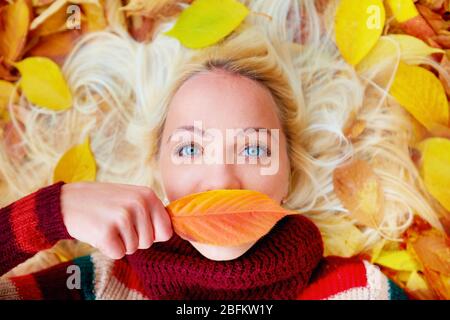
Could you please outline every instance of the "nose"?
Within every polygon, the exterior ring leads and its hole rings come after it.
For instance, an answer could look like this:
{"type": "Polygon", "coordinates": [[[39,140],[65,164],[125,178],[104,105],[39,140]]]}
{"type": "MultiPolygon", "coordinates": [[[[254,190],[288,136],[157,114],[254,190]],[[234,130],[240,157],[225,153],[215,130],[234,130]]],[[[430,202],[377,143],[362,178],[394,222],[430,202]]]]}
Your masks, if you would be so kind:
{"type": "Polygon", "coordinates": [[[241,189],[242,187],[241,182],[235,172],[234,164],[215,164],[213,165],[209,165],[207,171],[202,188],[203,191],[206,191],[218,189],[241,189]]]}

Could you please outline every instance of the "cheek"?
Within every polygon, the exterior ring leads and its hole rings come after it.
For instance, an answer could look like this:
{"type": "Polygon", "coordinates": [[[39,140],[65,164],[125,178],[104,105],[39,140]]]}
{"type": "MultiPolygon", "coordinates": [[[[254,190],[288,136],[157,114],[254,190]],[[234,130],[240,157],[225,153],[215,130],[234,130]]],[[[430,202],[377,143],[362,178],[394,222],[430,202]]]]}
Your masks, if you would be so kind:
{"type": "Polygon", "coordinates": [[[169,157],[161,159],[161,164],[160,166],[162,183],[164,187],[168,200],[172,201],[186,195],[196,192],[196,186],[200,180],[206,178],[204,170],[201,170],[200,166],[194,166],[178,165],[171,160],[169,155],[169,157]]]}
{"type": "Polygon", "coordinates": [[[243,166],[240,170],[239,174],[242,182],[243,188],[258,191],[266,194],[279,203],[280,203],[284,196],[286,196],[289,188],[289,180],[290,164],[287,155],[280,154],[278,165],[272,164],[273,168],[278,167],[278,169],[274,174],[266,175],[261,174],[261,167],[253,166],[243,166]]]}

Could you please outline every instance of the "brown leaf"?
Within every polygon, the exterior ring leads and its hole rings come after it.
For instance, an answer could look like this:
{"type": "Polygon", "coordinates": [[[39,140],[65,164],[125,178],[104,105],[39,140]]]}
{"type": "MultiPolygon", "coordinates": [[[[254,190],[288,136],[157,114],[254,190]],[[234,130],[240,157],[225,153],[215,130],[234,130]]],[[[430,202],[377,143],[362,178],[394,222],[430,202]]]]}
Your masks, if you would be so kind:
{"type": "Polygon", "coordinates": [[[430,9],[434,11],[438,11],[439,10],[443,7],[446,0],[420,0],[417,2],[421,5],[425,6],[430,9]]]}
{"type": "Polygon", "coordinates": [[[27,52],[26,56],[37,56],[46,57],[51,59],[59,65],[62,66],[67,56],[75,45],[78,39],[82,34],[80,30],[73,29],[75,30],[68,30],[48,35],[40,38],[39,42],[27,52]]]}
{"type": "Polygon", "coordinates": [[[435,271],[447,276],[450,276],[450,242],[445,236],[436,230],[429,230],[418,235],[415,239],[411,240],[412,246],[419,259],[424,266],[435,271]]]}
{"type": "Polygon", "coordinates": [[[153,34],[153,30],[155,22],[154,18],[150,18],[143,16],[136,16],[130,16],[130,26],[129,31],[135,40],[139,42],[147,42],[151,40],[153,34]]]}
{"type": "Polygon", "coordinates": [[[384,212],[384,194],[379,179],[369,164],[362,160],[357,159],[335,169],[333,176],[333,181],[334,189],[336,194],[350,214],[354,218],[361,224],[375,228],[379,226],[383,218],[384,212]]]}
{"type": "Polygon", "coordinates": [[[418,4],[417,3],[416,7],[421,15],[422,15],[427,22],[432,28],[437,35],[442,30],[446,30],[449,26],[449,22],[445,21],[441,15],[437,13],[436,13],[429,8],[425,6],[418,4]]]}
{"type": "Polygon", "coordinates": [[[424,18],[420,15],[417,16],[407,21],[400,24],[401,27],[403,31],[410,35],[414,36],[428,43],[428,39],[436,35],[434,31],[424,18]]]}

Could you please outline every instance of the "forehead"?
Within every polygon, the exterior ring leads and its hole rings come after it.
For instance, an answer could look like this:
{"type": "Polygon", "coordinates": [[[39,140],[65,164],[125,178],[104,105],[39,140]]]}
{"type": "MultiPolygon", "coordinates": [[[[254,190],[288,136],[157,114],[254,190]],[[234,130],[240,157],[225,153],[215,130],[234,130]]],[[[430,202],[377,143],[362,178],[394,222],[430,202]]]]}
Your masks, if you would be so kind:
{"type": "Polygon", "coordinates": [[[170,104],[165,126],[168,133],[181,125],[192,125],[194,121],[201,121],[205,127],[212,127],[221,129],[232,128],[242,128],[252,126],[257,126],[271,128],[279,128],[280,124],[276,112],[276,105],[269,90],[258,82],[243,76],[234,74],[221,70],[198,73],[187,80],[176,92],[170,104]]]}

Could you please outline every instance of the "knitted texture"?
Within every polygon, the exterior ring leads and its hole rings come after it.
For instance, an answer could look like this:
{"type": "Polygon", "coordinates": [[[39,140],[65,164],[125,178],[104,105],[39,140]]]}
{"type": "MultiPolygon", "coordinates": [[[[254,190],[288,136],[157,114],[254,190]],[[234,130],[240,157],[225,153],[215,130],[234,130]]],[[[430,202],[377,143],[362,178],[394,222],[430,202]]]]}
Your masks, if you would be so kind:
{"type": "Polygon", "coordinates": [[[322,257],[323,251],[323,246],[319,230],[311,221],[301,215],[286,217],[277,223],[270,233],[261,239],[245,254],[239,258],[231,261],[221,262],[206,259],[187,242],[175,235],[171,240],[165,243],[155,243],[150,250],[142,250],[127,258],[131,266],[142,281],[146,294],[153,299],[294,299],[308,283],[310,276],[322,257]]]}
{"type": "MultiPolygon", "coordinates": [[[[90,255],[62,263],[38,272],[18,277],[0,278],[0,299],[82,299],[86,300],[101,299],[389,299],[403,297],[400,289],[392,284],[377,267],[364,261],[338,258],[322,258],[323,244],[318,228],[306,217],[299,215],[285,217],[276,224],[273,229],[240,258],[231,261],[219,262],[206,259],[188,242],[175,235],[167,242],[153,244],[148,250],[139,250],[134,254],[119,260],[111,260],[97,251],[90,255]],[[79,281],[73,281],[77,275],[79,281]]],[[[49,248],[59,240],[71,238],[63,223],[60,204],[62,181],[27,196],[0,210],[0,275],[27,259],[40,250],[49,248]]]]}

